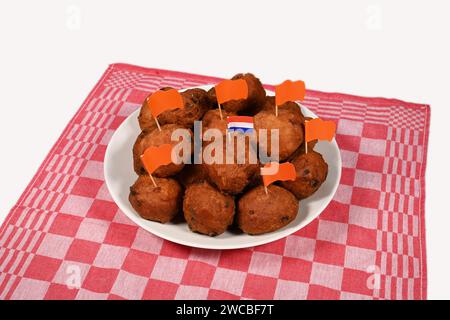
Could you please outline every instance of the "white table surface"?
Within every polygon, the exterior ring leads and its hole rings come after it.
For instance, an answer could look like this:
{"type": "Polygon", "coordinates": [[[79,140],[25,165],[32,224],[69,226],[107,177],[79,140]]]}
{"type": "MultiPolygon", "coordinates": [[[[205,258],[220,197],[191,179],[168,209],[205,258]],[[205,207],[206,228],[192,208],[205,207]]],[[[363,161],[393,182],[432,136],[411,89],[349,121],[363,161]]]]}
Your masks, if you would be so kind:
{"type": "Polygon", "coordinates": [[[125,62],[145,66],[227,77],[239,72],[253,71],[264,83],[278,83],[287,78],[304,78],[308,87],[324,91],[349,93],[366,96],[380,96],[430,104],[432,108],[431,131],[428,156],[426,212],[429,294],[429,299],[449,299],[450,223],[448,204],[450,103],[449,99],[450,49],[448,38],[450,29],[450,1],[379,1],[355,0],[342,2],[332,1],[303,1],[277,2],[276,6],[267,1],[227,1],[220,5],[214,5],[209,1],[166,1],[157,5],[142,1],[139,6],[128,1],[51,0],[43,2],[31,1],[0,2],[0,97],[1,105],[0,128],[0,222],[4,219],[73,115],[108,65],[114,62],[125,62]]]}

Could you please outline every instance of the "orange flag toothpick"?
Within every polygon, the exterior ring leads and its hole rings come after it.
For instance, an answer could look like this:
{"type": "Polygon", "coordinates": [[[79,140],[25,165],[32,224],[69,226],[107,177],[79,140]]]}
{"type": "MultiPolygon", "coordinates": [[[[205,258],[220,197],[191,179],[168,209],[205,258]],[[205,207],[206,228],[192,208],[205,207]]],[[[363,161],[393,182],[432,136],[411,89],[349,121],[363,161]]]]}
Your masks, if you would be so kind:
{"type": "Polygon", "coordinates": [[[221,104],[233,100],[247,99],[248,95],[248,87],[247,82],[243,79],[239,79],[235,80],[224,80],[219,83],[215,86],[215,91],[218,103],[219,111],[222,120],[221,104]]]}
{"type": "Polygon", "coordinates": [[[335,134],[336,128],[336,124],[332,121],[325,121],[319,118],[316,118],[311,120],[305,121],[305,153],[307,153],[307,148],[308,142],[315,140],[326,140],[331,141],[335,134]]]}
{"type": "Polygon", "coordinates": [[[154,185],[156,186],[155,180],[153,178],[152,174],[161,166],[169,164],[172,162],[171,154],[172,152],[172,145],[168,144],[164,144],[157,147],[151,147],[147,148],[141,156],[141,160],[146,170],[149,174],[151,178],[154,185]]]}
{"type": "Polygon", "coordinates": [[[157,118],[157,116],[165,111],[179,108],[183,108],[184,106],[183,100],[181,94],[177,90],[173,89],[169,89],[167,90],[159,90],[147,97],[147,103],[150,109],[152,115],[155,119],[155,120],[160,131],[160,127],[157,118]]]}
{"type": "Polygon", "coordinates": [[[238,79],[236,80],[224,80],[215,86],[216,95],[218,103],[222,104],[228,101],[233,100],[246,99],[248,96],[248,87],[247,82],[243,79],[238,79]]]}
{"type": "Polygon", "coordinates": [[[306,93],[305,84],[302,80],[295,81],[287,80],[279,85],[275,86],[275,97],[276,115],[278,115],[278,107],[285,103],[289,101],[303,100],[306,93]]]}
{"type": "Polygon", "coordinates": [[[295,180],[296,178],[296,172],[295,168],[293,164],[289,162],[287,162],[280,164],[276,162],[272,162],[267,164],[261,169],[261,174],[263,179],[263,183],[267,194],[267,187],[272,183],[276,181],[280,181],[295,180]]]}

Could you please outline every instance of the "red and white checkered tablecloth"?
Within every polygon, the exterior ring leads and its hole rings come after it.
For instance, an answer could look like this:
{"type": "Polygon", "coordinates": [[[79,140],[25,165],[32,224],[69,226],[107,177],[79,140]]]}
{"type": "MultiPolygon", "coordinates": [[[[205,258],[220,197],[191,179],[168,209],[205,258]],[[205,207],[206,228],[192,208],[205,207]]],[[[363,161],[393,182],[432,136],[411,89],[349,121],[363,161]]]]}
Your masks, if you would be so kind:
{"type": "Polygon", "coordinates": [[[103,162],[106,146],[114,131],[129,114],[138,108],[148,93],[162,86],[181,88],[218,82],[217,78],[118,64],[110,66],[64,131],[0,229],[0,299],[276,299],[425,299],[427,286],[425,246],[425,173],[430,111],[429,106],[381,98],[365,98],[341,94],[308,91],[304,104],[320,116],[337,122],[337,138],[343,162],[342,180],[334,199],[322,214],[305,228],[279,241],[249,249],[218,251],[190,248],[163,240],[138,227],[120,211],[109,195],[103,178],[103,162]]]}

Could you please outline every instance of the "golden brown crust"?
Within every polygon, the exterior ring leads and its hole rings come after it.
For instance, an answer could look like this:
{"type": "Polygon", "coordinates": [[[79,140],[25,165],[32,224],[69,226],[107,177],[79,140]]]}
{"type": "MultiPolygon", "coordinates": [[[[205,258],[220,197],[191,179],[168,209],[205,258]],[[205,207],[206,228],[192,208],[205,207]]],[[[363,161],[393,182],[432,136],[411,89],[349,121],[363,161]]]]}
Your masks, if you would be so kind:
{"type": "MultiPolygon", "coordinates": [[[[292,113],[292,116],[295,120],[295,122],[302,123],[304,123],[305,118],[303,115],[300,106],[295,102],[289,101],[279,106],[278,105],[278,110],[290,110],[288,111],[292,113]]],[[[273,113],[275,113],[276,110],[275,105],[275,97],[273,96],[267,96],[263,105],[262,106],[262,110],[267,111],[273,113]]]]}
{"type": "Polygon", "coordinates": [[[230,196],[223,194],[212,186],[205,182],[206,183],[191,184],[186,190],[183,202],[183,208],[184,216],[189,226],[192,231],[204,234],[211,236],[215,236],[223,233],[233,221],[235,208],[234,199],[230,196]]]}
{"type": "MultiPolygon", "coordinates": [[[[167,124],[162,126],[161,127],[161,132],[157,129],[150,132],[144,131],[138,136],[136,141],[133,147],[133,152],[134,168],[135,172],[139,175],[146,174],[146,171],[141,161],[140,157],[144,152],[148,148],[152,146],[156,147],[165,144],[170,144],[175,145],[179,142],[175,141],[171,141],[171,136],[173,131],[184,127],[176,124],[167,124]]],[[[154,176],[159,177],[167,177],[175,174],[179,172],[184,168],[184,164],[177,164],[171,163],[171,164],[160,166],[153,174],[154,176]]]]}
{"type": "MultiPolygon", "coordinates": [[[[264,110],[255,115],[254,120],[254,126],[258,133],[260,129],[267,129],[267,145],[269,151],[271,149],[270,129],[279,129],[279,161],[282,161],[286,159],[303,143],[304,137],[302,125],[299,117],[289,109],[279,109],[277,117],[274,112],[266,111],[264,110]]],[[[263,147],[260,141],[260,147],[263,147]]]]}
{"type": "Polygon", "coordinates": [[[207,93],[205,90],[198,88],[190,89],[180,93],[183,99],[184,104],[184,108],[178,109],[169,110],[162,113],[158,116],[158,121],[162,124],[178,124],[182,126],[187,128],[191,128],[196,120],[200,120],[203,116],[211,107],[209,98],[207,93]]]}
{"type": "Polygon", "coordinates": [[[154,186],[151,179],[148,175],[141,175],[130,188],[129,200],[134,209],[135,209],[142,218],[149,220],[165,223],[171,220],[181,211],[182,195],[182,189],[179,183],[175,179],[165,178],[154,178],[157,185],[157,187],[154,186]]]}
{"type": "Polygon", "coordinates": [[[298,214],[299,206],[299,202],[292,193],[285,189],[275,185],[268,185],[268,194],[266,194],[263,186],[258,186],[244,194],[238,201],[238,209],[237,218],[238,226],[246,233],[253,235],[261,234],[277,230],[285,226],[294,220],[298,214]]]}
{"type": "MultiPolygon", "coordinates": [[[[295,152],[289,156],[286,160],[288,161],[292,161],[292,160],[300,155],[305,153],[305,142],[303,142],[295,152]]],[[[308,152],[310,151],[314,151],[314,149],[318,141],[319,140],[313,140],[309,142],[308,143],[308,152]]]]}
{"type": "MultiPolygon", "coordinates": [[[[200,120],[203,116],[211,107],[210,99],[207,92],[205,90],[198,88],[193,88],[180,93],[183,99],[184,108],[165,111],[158,116],[158,121],[160,125],[169,124],[177,124],[187,128],[191,128],[195,120],[200,120]]],[[[141,130],[151,131],[157,128],[156,122],[155,121],[151,114],[150,109],[147,104],[147,100],[145,100],[142,105],[138,119],[141,130]]],[[[167,87],[160,90],[172,89],[173,88],[167,87]]]]}
{"type": "MultiPolygon", "coordinates": [[[[242,192],[248,184],[255,173],[255,172],[259,170],[259,164],[255,156],[256,163],[251,163],[249,153],[250,144],[248,139],[246,139],[245,150],[245,158],[244,163],[240,164],[237,163],[238,153],[236,140],[234,144],[234,162],[231,164],[227,164],[225,158],[223,163],[204,164],[207,172],[209,181],[215,185],[220,191],[233,195],[242,192]]],[[[223,150],[223,154],[226,158],[226,144],[224,139],[223,150]]]]}
{"type": "Polygon", "coordinates": [[[296,171],[296,181],[285,181],[281,182],[281,185],[292,192],[298,199],[303,199],[310,196],[319,189],[319,188],[326,179],[328,172],[328,166],[321,154],[314,151],[308,151],[307,155],[304,153],[297,156],[291,161],[295,167],[296,171]]]}
{"type": "MultiPolygon", "coordinates": [[[[248,88],[248,98],[246,99],[232,100],[223,104],[222,107],[227,111],[237,113],[246,112],[250,112],[255,106],[259,106],[263,104],[265,99],[266,93],[259,79],[254,76],[253,74],[249,73],[241,74],[237,74],[231,78],[232,80],[243,79],[247,82],[248,88]]],[[[214,87],[208,91],[211,101],[217,106],[217,99],[215,93],[214,87]]]]}
{"type": "Polygon", "coordinates": [[[208,181],[208,174],[204,164],[191,164],[189,165],[185,165],[185,166],[181,172],[177,175],[177,177],[181,184],[185,187],[187,187],[192,184],[199,183],[206,181],[208,181]]]}
{"type": "Polygon", "coordinates": [[[209,129],[219,129],[222,133],[222,135],[226,135],[227,131],[227,117],[230,116],[234,116],[237,114],[223,110],[222,111],[222,120],[220,117],[219,109],[212,109],[214,110],[209,110],[204,116],[202,120],[202,124],[203,132],[204,132],[209,129]]]}
{"type": "Polygon", "coordinates": [[[242,192],[247,185],[250,181],[254,174],[260,167],[256,164],[212,164],[206,166],[209,179],[212,182],[222,191],[233,195],[242,192]]]}

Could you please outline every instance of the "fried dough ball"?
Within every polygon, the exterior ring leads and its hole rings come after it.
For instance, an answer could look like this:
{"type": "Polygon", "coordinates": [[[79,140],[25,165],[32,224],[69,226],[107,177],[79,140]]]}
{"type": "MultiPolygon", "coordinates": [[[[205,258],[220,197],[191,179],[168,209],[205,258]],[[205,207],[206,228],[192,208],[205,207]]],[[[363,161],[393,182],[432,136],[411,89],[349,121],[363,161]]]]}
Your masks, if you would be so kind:
{"type": "Polygon", "coordinates": [[[209,97],[206,91],[202,89],[198,88],[190,89],[180,93],[183,99],[184,104],[184,108],[168,110],[162,113],[158,117],[158,121],[162,124],[175,123],[187,128],[191,128],[196,120],[200,120],[203,116],[210,108],[210,102],[209,97]]]}
{"type": "Polygon", "coordinates": [[[213,164],[211,165],[206,165],[209,179],[222,191],[231,194],[238,194],[246,187],[254,173],[260,168],[256,165],[248,164],[213,164]]]}
{"type": "MultiPolygon", "coordinates": [[[[304,134],[304,125],[305,121],[313,119],[313,118],[304,116],[299,105],[294,102],[289,101],[279,107],[279,111],[280,109],[291,110],[294,115],[295,119],[298,119],[302,124],[303,136],[304,134]]],[[[275,113],[275,96],[267,96],[264,104],[262,110],[271,112],[275,113]]],[[[305,146],[303,142],[293,154],[286,159],[288,159],[305,152],[305,146]]],[[[313,150],[318,140],[314,140],[309,142],[308,143],[308,150],[313,150]]],[[[281,111],[284,112],[286,111],[281,111]]]]}
{"type": "Polygon", "coordinates": [[[296,180],[292,181],[285,181],[281,182],[281,185],[292,192],[298,199],[303,199],[310,196],[319,189],[319,188],[326,179],[328,172],[328,166],[321,154],[311,150],[306,153],[301,154],[293,159],[291,162],[295,167],[296,173],[296,180]]]}
{"type": "MultiPolygon", "coordinates": [[[[300,106],[295,102],[289,101],[279,106],[278,107],[279,112],[282,108],[284,110],[288,110],[293,113],[293,117],[295,117],[296,121],[303,123],[305,118],[304,117],[301,111],[301,110],[300,106]]],[[[263,105],[262,106],[262,110],[274,113],[275,115],[275,97],[273,96],[267,96],[263,105]]]]}
{"type": "MultiPolygon", "coordinates": [[[[255,115],[254,122],[255,129],[259,132],[260,129],[267,129],[267,145],[268,153],[272,156],[270,152],[271,148],[271,129],[279,129],[279,160],[281,161],[286,159],[303,143],[304,137],[302,123],[298,115],[297,115],[288,109],[283,109],[279,108],[278,116],[276,116],[274,112],[264,110],[255,115]]],[[[265,148],[260,140],[259,148],[265,148]]]]}
{"type": "Polygon", "coordinates": [[[192,184],[199,183],[206,181],[208,181],[208,174],[204,164],[188,164],[190,165],[185,165],[185,166],[182,171],[177,175],[178,179],[183,186],[187,187],[192,184]]]}
{"type": "MultiPolygon", "coordinates": [[[[139,112],[138,119],[139,125],[142,131],[147,131],[149,132],[157,128],[157,125],[152,115],[146,99],[145,99],[140,109],[140,114],[139,112]]],[[[165,87],[160,90],[165,91],[173,88],[170,87],[165,87]]]]}
{"type": "MultiPolygon", "coordinates": [[[[171,141],[171,136],[173,131],[180,128],[186,130],[186,129],[179,125],[175,124],[168,124],[161,126],[161,132],[157,129],[149,132],[144,130],[138,137],[134,145],[133,150],[134,168],[135,172],[139,175],[146,174],[146,171],[141,161],[140,156],[144,153],[146,149],[152,146],[157,147],[163,144],[169,144],[176,145],[179,141],[171,141]]],[[[153,173],[154,176],[159,177],[167,177],[175,174],[182,170],[185,164],[177,164],[171,163],[160,167],[153,173]]]]}
{"type": "MultiPolygon", "coordinates": [[[[193,88],[180,93],[183,99],[184,104],[184,108],[168,110],[162,113],[158,117],[158,121],[160,125],[169,124],[178,124],[184,127],[189,128],[193,126],[194,121],[201,119],[207,110],[209,110],[211,106],[208,94],[205,90],[198,88],[193,88]]],[[[157,128],[156,122],[152,116],[146,98],[142,105],[138,119],[141,130],[151,131],[157,128]]],[[[164,91],[173,88],[167,87],[160,89],[164,91]]]]}
{"type": "Polygon", "coordinates": [[[235,207],[234,201],[232,197],[222,193],[207,183],[191,184],[186,190],[183,202],[183,208],[184,216],[189,226],[192,231],[211,236],[215,236],[221,234],[226,231],[227,227],[232,224],[234,215],[235,207]]]}
{"type": "Polygon", "coordinates": [[[268,194],[265,193],[264,186],[259,186],[252,189],[246,193],[239,199],[238,203],[237,222],[240,229],[246,233],[253,235],[261,234],[277,230],[285,226],[295,219],[298,213],[299,207],[299,202],[291,192],[281,187],[274,185],[268,185],[268,194]]]}
{"type": "MultiPolygon", "coordinates": [[[[259,79],[254,76],[253,74],[249,73],[241,74],[237,74],[231,78],[232,80],[243,79],[247,82],[248,88],[248,98],[246,99],[232,100],[225,103],[224,102],[222,106],[226,111],[238,113],[240,112],[249,111],[256,106],[263,105],[266,94],[265,90],[262,85],[259,79]]],[[[208,91],[210,98],[214,104],[217,104],[217,100],[214,87],[208,91]]]]}
{"type": "MultiPolygon", "coordinates": [[[[295,158],[302,154],[304,154],[306,150],[305,149],[305,142],[299,146],[299,147],[292,155],[287,158],[287,161],[290,161],[295,158]]],[[[314,148],[318,141],[319,140],[313,140],[308,142],[308,154],[310,151],[314,151],[314,148]]]]}
{"type": "Polygon", "coordinates": [[[179,183],[175,179],[167,178],[154,178],[157,186],[155,187],[149,175],[141,175],[130,188],[129,201],[133,207],[142,218],[163,223],[169,222],[181,211],[182,199],[182,189],[179,183]]]}
{"type": "Polygon", "coordinates": [[[212,109],[214,110],[209,110],[204,116],[202,120],[202,122],[203,132],[204,132],[209,129],[218,129],[223,133],[221,134],[226,135],[227,131],[227,117],[230,116],[235,116],[236,114],[232,112],[229,112],[225,110],[222,110],[222,120],[220,117],[219,109],[212,109]]]}
{"type": "Polygon", "coordinates": [[[244,153],[246,158],[241,160],[245,163],[238,163],[238,146],[235,139],[234,144],[234,159],[233,163],[227,164],[226,161],[226,144],[224,136],[223,149],[223,161],[220,163],[204,164],[208,174],[209,181],[213,183],[219,190],[233,195],[241,192],[248,184],[255,173],[255,172],[259,170],[259,165],[256,156],[256,150],[250,148],[250,144],[247,137],[246,140],[244,153]],[[253,160],[249,155],[249,149],[255,152],[253,160]]]}

